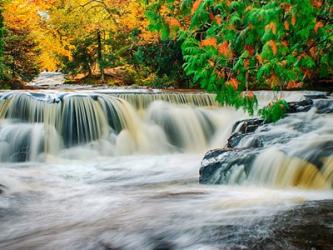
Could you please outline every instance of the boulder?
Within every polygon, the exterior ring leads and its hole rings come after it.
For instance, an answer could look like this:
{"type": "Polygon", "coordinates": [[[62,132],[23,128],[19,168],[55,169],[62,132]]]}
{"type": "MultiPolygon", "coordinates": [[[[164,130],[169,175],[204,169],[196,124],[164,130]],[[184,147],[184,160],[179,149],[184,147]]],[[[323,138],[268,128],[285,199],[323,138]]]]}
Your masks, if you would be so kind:
{"type": "Polygon", "coordinates": [[[244,149],[230,149],[227,148],[223,149],[219,149],[210,151],[204,156],[199,173],[200,175],[199,182],[205,184],[228,184],[231,176],[236,168],[242,168],[242,171],[248,174],[251,166],[255,158],[259,151],[248,148],[244,149]]]}
{"type": "Polygon", "coordinates": [[[291,113],[306,112],[310,110],[312,108],[313,104],[313,100],[309,99],[305,99],[305,100],[297,102],[288,102],[288,106],[287,113],[291,113]]]}
{"type": "Polygon", "coordinates": [[[0,184],[0,195],[4,193],[5,189],[6,189],[8,188],[4,185],[0,184]]]}

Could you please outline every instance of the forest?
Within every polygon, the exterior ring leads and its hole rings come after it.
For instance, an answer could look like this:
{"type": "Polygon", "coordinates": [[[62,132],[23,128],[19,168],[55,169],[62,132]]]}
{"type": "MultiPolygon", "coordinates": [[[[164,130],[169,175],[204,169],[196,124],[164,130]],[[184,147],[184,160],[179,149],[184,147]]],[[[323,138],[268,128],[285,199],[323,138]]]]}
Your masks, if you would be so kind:
{"type": "MultiPolygon", "coordinates": [[[[1,7],[0,32],[0,64],[1,84],[3,88],[22,88],[24,82],[31,81],[40,71],[60,71],[66,74],[68,83],[83,84],[106,84],[112,86],[146,86],[158,88],[202,88],[217,95],[217,100],[222,104],[243,107],[252,114],[257,101],[252,90],[265,89],[273,90],[292,89],[332,89],[333,41],[333,9],[331,0],[276,0],[272,1],[190,0],[155,0],[151,1],[121,0],[4,0],[1,7]]],[[[280,99],[269,108],[283,107],[285,103],[280,99]]]]}

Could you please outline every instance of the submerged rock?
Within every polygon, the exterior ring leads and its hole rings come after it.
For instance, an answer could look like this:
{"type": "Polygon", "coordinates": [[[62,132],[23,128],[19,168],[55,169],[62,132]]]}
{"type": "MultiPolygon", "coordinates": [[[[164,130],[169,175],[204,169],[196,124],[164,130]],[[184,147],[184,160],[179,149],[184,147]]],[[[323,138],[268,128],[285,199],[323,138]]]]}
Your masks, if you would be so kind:
{"type": "Polygon", "coordinates": [[[217,246],[222,245],[224,249],[289,249],[291,250],[306,249],[318,250],[323,249],[333,249],[333,229],[331,223],[333,220],[333,200],[324,200],[322,201],[311,201],[295,207],[286,211],[282,211],[275,215],[256,218],[253,218],[253,223],[240,225],[231,225],[207,226],[203,231],[207,238],[206,241],[215,241],[217,246]]]}
{"type": "Polygon", "coordinates": [[[4,190],[8,188],[4,185],[0,184],[0,195],[4,193],[6,191],[4,190]]]}

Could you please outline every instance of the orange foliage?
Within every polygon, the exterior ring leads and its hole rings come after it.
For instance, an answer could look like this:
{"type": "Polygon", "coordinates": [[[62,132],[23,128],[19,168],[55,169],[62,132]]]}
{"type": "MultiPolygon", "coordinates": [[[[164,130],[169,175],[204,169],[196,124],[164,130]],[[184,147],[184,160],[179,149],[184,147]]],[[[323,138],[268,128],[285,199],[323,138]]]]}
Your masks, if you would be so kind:
{"type": "Polygon", "coordinates": [[[245,68],[248,68],[250,64],[250,63],[249,59],[244,59],[244,64],[245,68]]]}
{"type": "Polygon", "coordinates": [[[215,20],[218,25],[221,25],[222,23],[222,18],[220,16],[216,16],[215,20]]]}
{"type": "Polygon", "coordinates": [[[322,6],[323,2],[322,0],[312,0],[312,5],[316,8],[320,8],[322,6]]]}
{"type": "Polygon", "coordinates": [[[293,15],[291,20],[291,24],[294,26],[295,25],[297,20],[296,21],[296,17],[297,16],[293,15]]]}
{"type": "Polygon", "coordinates": [[[231,78],[230,80],[226,82],[226,84],[232,86],[236,91],[238,89],[238,85],[239,83],[237,79],[235,78],[231,78]]]}
{"type": "Polygon", "coordinates": [[[282,42],[281,40],[281,44],[285,46],[286,47],[288,47],[289,44],[287,40],[283,40],[282,42]]]}
{"type": "Polygon", "coordinates": [[[274,55],[276,55],[278,51],[278,49],[275,41],[274,40],[270,40],[268,43],[271,48],[274,55]]]}
{"type": "Polygon", "coordinates": [[[193,5],[192,8],[192,14],[194,14],[199,7],[202,1],[203,0],[196,0],[193,5]]]}
{"type": "Polygon", "coordinates": [[[291,81],[290,80],[287,84],[286,88],[289,89],[295,89],[300,88],[304,85],[303,84],[302,82],[291,81]]]}
{"type": "Polygon", "coordinates": [[[212,37],[213,38],[208,38],[201,41],[200,45],[201,47],[210,46],[217,47],[217,42],[216,38],[212,37]]]}
{"type": "Polygon", "coordinates": [[[279,85],[280,81],[280,79],[277,75],[273,73],[269,79],[268,79],[271,86],[271,87],[275,87],[279,85]]]}
{"type": "Polygon", "coordinates": [[[245,45],[245,50],[247,50],[250,56],[253,56],[255,51],[255,50],[252,46],[248,45],[245,45]]]}
{"type": "Polygon", "coordinates": [[[281,5],[281,9],[282,7],[286,13],[289,13],[290,12],[292,8],[291,4],[286,3],[282,3],[281,5]]]}
{"type": "Polygon", "coordinates": [[[210,59],[209,58],[208,62],[211,67],[215,67],[215,63],[214,60],[210,59]]]}
{"type": "Polygon", "coordinates": [[[223,43],[218,46],[218,53],[222,55],[227,58],[232,58],[233,56],[233,54],[229,47],[229,43],[228,41],[224,41],[223,43]]]}
{"type": "Polygon", "coordinates": [[[256,57],[256,58],[260,64],[263,64],[263,60],[261,56],[261,55],[258,54],[256,57]]]}
{"type": "Polygon", "coordinates": [[[276,34],[277,30],[276,24],[273,22],[269,23],[269,24],[265,26],[265,30],[268,31],[266,30],[271,30],[273,34],[276,34]]]}
{"type": "Polygon", "coordinates": [[[318,21],[315,25],[314,29],[315,33],[317,33],[319,29],[320,28],[324,27],[324,24],[320,21],[318,21]]]}
{"type": "Polygon", "coordinates": [[[175,18],[168,18],[170,19],[166,19],[168,20],[166,21],[170,27],[181,27],[181,23],[175,18]]]}
{"type": "Polygon", "coordinates": [[[290,27],[289,23],[290,22],[286,21],[284,23],[285,30],[289,31],[290,27]]]}
{"type": "Polygon", "coordinates": [[[250,98],[254,98],[254,92],[252,91],[248,91],[246,94],[247,97],[250,98]]]}

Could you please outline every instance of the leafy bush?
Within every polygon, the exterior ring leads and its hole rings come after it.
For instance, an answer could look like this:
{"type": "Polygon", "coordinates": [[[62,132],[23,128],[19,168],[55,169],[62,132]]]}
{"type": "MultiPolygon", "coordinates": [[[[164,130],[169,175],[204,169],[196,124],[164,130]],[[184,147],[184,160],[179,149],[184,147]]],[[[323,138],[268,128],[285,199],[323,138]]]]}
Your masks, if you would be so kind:
{"type": "Polygon", "coordinates": [[[267,106],[259,110],[259,113],[263,118],[266,122],[275,122],[282,118],[283,118],[286,113],[288,108],[288,104],[285,100],[281,99],[280,99],[273,102],[272,102],[267,106]]]}
{"type": "Polygon", "coordinates": [[[136,48],[134,55],[134,63],[150,68],[151,72],[156,73],[157,77],[157,81],[153,83],[154,87],[163,87],[163,83],[160,79],[167,82],[174,82],[180,87],[188,87],[188,80],[182,67],[183,63],[184,63],[180,43],[172,40],[167,40],[154,43],[144,44],[136,48]]]}
{"type": "Polygon", "coordinates": [[[221,0],[217,1],[211,0],[158,0],[150,4],[147,14],[151,24],[150,29],[161,32],[162,38],[177,36],[178,40],[182,43],[182,50],[185,62],[184,69],[187,75],[192,77],[193,81],[208,91],[217,93],[217,99],[221,104],[243,107],[252,113],[256,103],[256,96],[248,96],[249,90],[259,86],[267,86],[267,88],[275,90],[284,88],[289,89],[302,87],[304,82],[326,77],[332,74],[333,38],[332,6],[329,1],[317,0],[289,0],[257,1],[247,0],[241,1],[221,0]]]}

